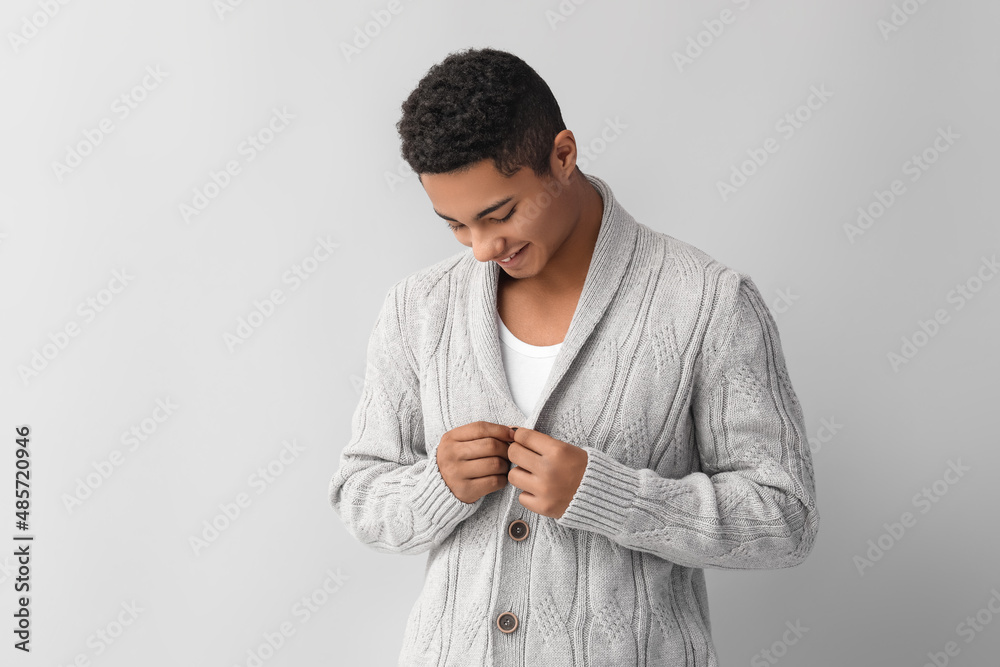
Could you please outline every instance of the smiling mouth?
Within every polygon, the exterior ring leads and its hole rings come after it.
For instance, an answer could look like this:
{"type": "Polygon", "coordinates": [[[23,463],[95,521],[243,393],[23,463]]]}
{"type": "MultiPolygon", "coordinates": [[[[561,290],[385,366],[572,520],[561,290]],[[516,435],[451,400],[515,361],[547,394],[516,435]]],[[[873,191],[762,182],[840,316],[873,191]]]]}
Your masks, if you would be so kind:
{"type": "Polygon", "coordinates": [[[524,248],[527,244],[517,251],[511,255],[503,259],[497,260],[499,263],[503,264],[508,263],[520,253],[524,248]]]}

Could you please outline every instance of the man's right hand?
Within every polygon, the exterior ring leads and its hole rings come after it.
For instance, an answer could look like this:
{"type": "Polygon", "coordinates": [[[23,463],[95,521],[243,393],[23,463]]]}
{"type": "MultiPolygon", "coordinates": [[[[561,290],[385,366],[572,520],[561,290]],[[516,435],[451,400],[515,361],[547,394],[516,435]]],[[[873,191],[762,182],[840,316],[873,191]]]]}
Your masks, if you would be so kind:
{"type": "Polygon", "coordinates": [[[507,486],[507,475],[510,465],[507,453],[509,444],[515,438],[512,430],[509,426],[482,421],[478,421],[454,428],[443,435],[436,451],[437,464],[443,479],[455,497],[466,503],[471,504],[483,496],[507,486]]]}

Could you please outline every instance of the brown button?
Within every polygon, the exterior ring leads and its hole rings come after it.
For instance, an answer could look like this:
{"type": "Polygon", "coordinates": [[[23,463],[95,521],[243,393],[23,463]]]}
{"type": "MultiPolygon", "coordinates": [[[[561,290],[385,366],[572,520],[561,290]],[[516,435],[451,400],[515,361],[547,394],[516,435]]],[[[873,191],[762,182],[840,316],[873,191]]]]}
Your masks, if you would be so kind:
{"type": "Polygon", "coordinates": [[[512,633],[518,626],[518,619],[512,612],[504,612],[497,617],[497,625],[500,630],[505,633],[512,633]]]}
{"type": "Polygon", "coordinates": [[[529,528],[526,522],[519,519],[513,521],[509,524],[508,531],[510,538],[516,541],[522,541],[528,536],[529,528]]]}

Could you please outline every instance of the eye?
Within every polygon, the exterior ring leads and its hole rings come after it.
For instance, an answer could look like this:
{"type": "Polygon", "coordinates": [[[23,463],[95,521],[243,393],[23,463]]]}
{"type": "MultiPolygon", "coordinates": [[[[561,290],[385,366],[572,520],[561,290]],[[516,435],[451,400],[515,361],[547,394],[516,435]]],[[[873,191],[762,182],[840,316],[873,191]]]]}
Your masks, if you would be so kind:
{"type": "MultiPolygon", "coordinates": [[[[501,223],[509,221],[517,210],[516,205],[504,218],[494,219],[496,223],[501,223]]],[[[457,231],[465,225],[452,225],[450,222],[446,221],[446,225],[449,229],[453,231],[457,231]]]]}
{"type": "Polygon", "coordinates": [[[497,220],[497,222],[505,222],[509,220],[513,215],[517,209],[516,210],[516,205],[508,214],[508,215],[503,218],[497,220]]]}

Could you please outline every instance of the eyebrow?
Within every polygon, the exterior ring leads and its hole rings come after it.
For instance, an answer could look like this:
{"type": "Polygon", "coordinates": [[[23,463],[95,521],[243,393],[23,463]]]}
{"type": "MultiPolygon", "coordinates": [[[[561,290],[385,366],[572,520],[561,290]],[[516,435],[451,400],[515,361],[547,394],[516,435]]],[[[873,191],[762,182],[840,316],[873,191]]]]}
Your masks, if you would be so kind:
{"type": "MultiPolygon", "coordinates": [[[[477,221],[489,214],[495,211],[509,202],[515,197],[511,195],[503,199],[498,201],[486,208],[476,215],[474,219],[477,221]]],[[[460,222],[452,218],[445,215],[434,209],[435,213],[444,219],[455,222],[460,222]]]]}

